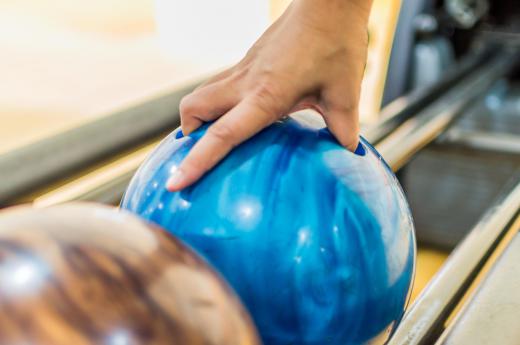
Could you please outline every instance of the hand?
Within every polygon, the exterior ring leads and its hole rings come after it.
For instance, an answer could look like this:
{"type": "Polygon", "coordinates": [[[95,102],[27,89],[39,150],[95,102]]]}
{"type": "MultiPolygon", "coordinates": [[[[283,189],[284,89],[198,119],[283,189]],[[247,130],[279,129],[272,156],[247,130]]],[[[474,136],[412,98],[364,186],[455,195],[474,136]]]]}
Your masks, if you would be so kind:
{"type": "Polygon", "coordinates": [[[358,108],[360,89],[366,61],[368,39],[367,26],[371,0],[294,0],[288,9],[263,35],[250,50],[242,61],[233,67],[216,76],[183,99],[180,106],[181,126],[184,134],[189,134],[205,122],[215,121],[194,147],[168,182],[166,187],[171,191],[180,190],[192,184],[214,166],[236,146],[269,125],[291,112],[305,108],[313,108],[322,115],[329,129],[343,146],[353,151],[358,143],[358,108]]]}

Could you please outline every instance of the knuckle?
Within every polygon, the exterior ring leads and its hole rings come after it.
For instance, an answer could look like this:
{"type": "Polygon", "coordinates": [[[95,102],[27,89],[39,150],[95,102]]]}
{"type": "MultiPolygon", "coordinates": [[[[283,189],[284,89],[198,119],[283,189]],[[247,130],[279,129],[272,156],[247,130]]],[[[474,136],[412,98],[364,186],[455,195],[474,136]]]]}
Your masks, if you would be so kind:
{"type": "Polygon", "coordinates": [[[196,111],[196,103],[194,99],[193,95],[188,95],[184,97],[183,97],[179,105],[179,110],[182,117],[186,117],[184,116],[190,117],[194,115],[196,111]]]}
{"type": "Polygon", "coordinates": [[[217,122],[211,126],[208,130],[208,134],[223,144],[231,147],[235,146],[236,141],[235,140],[236,136],[233,130],[228,124],[222,123],[217,122]]]}
{"type": "Polygon", "coordinates": [[[232,82],[236,82],[245,79],[249,73],[249,69],[250,69],[248,61],[242,61],[239,66],[238,66],[231,72],[229,76],[229,80],[232,82]]]}
{"type": "Polygon", "coordinates": [[[337,102],[331,103],[328,107],[329,109],[335,113],[345,117],[352,117],[357,118],[358,114],[358,106],[356,102],[352,101],[353,102],[344,101],[342,102],[337,102]]]}
{"type": "Polygon", "coordinates": [[[272,116],[274,121],[279,117],[280,107],[279,103],[282,103],[283,94],[279,91],[279,87],[273,83],[269,82],[264,82],[259,85],[256,89],[253,95],[253,102],[260,110],[262,112],[269,116],[272,116]]]}
{"type": "Polygon", "coordinates": [[[276,100],[279,94],[278,89],[277,91],[278,87],[275,83],[269,82],[263,82],[256,88],[255,93],[257,98],[262,99],[267,102],[271,103],[276,100]]]}

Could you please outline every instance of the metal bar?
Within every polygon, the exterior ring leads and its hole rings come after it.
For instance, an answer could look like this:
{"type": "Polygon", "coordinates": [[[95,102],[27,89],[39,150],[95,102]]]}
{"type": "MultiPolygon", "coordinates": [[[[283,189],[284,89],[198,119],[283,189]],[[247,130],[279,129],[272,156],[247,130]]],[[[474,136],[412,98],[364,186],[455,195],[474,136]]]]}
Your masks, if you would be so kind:
{"type": "Polygon", "coordinates": [[[107,183],[89,191],[89,192],[81,195],[74,200],[76,201],[90,201],[95,200],[100,203],[112,205],[119,205],[126,189],[131,179],[135,173],[137,169],[136,170],[130,171],[122,175],[121,175],[107,183]]]}
{"type": "Polygon", "coordinates": [[[443,266],[432,279],[405,315],[400,325],[388,344],[393,345],[400,345],[431,344],[445,321],[477,274],[496,247],[501,239],[507,232],[513,221],[520,213],[520,177],[516,177],[513,188],[501,196],[455,249],[443,266]]]}
{"type": "MultiPolygon", "coordinates": [[[[456,89],[458,84],[465,84],[466,75],[475,70],[475,68],[486,62],[485,66],[487,66],[496,60],[489,57],[493,56],[488,50],[482,50],[481,52],[466,60],[460,66],[459,72],[449,73],[446,78],[438,84],[430,88],[414,93],[404,100],[389,106],[383,112],[383,116],[387,117],[380,130],[374,131],[370,131],[366,133],[368,136],[373,135],[375,139],[378,136],[369,133],[377,133],[381,134],[396,124],[399,124],[402,120],[410,117],[416,115],[418,109],[428,104],[447,88],[455,84],[456,89]],[[388,123],[392,124],[390,127],[388,123]],[[389,115],[392,111],[393,114],[389,115]]],[[[91,191],[85,190],[85,196],[80,195],[76,195],[70,200],[85,200],[98,201],[106,199],[101,190],[105,190],[103,186],[96,184],[91,191]]],[[[117,179],[121,182],[115,185],[122,187],[124,179],[117,179]]],[[[110,193],[117,193],[112,187],[110,193]]],[[[117,194],[123,191],[118,189],[117,194]]],[[[418,116],[424,112],[419,112],[418,116]]],[[[110,199],[115,198],[110,195],[110,199]]]]}
{"type": "Polygon", "coordinates": [[[482,150],[520,155],[520,135],[494,132],[488,132],[471,130],[467,130],[456,128],[452,128],[439,138],[439,143],[482,150]]]}
{"type": "Polygon", "coordinates": [[[401,124],[408,119],[415,115],[458,83],[467,76],[493,57],[499,54],[500,49],[482,49],[465,58],[452,69],[446,72],[445,76],[438,82],[428,87],[415,90],[408,94],[398,98],[383,108],[380,117],[383,120],[374,126],[364,129],[363,134],[366,139],[374,145],[380,142],[401,124]]]}
{"type": "Polygon", "coordinates": [[[454,322],[450,324],[436,343],[437,344],[485,344],[518,345],[520,338],[520,329],[519,325],[520,315],[520,235],[518,231],[520,227],[520,216],[512,227],[512,231],[515,235],[508,244],[475,292],[458,314],[454,322]]]}
{"type": "MultiPolygon", "coordinates": [[[[177,109],[181,98],[200,83],[196,83],[185,88],[127,109],[80,127],[29,145],[0,156],[0,206],[9,204],[9,201],[29,192],[42,187],[83,169],[120,151],[138,144],[178,125],[179,120],[177,109]]],[[[440,82],[432,87],[417,91],[396,101],[384,109],[382,116],[387,118],[382,126],[372,129],[366,134],[369,139],[378,137],[415,113],[434,99],[441,93],[473,70],[490,56],[489,50],[483,50],[464,61],[455,72],[449,74],[440,82]]]]}
{"type": "Polygon", "coordinates": [[[34,206],[39,207],[44,207],[74,201],[92,201],[110,204],[117,204],[120,200],[131,178],[139,166],[152,149],[158,144],[158,140],[128,155],[62,186],[36,197],[33,202],[34,206]]]}
{"type": "MultiPolygon", "coordinates": [[[[106,187],[100,184],[94,184],[89,188],[84,188],[82,193],[76,193],[72,196],[70,192],[64,193],[58,193],[61,195],[69,194],[69,197],[60,197],[60,202],[70,201],[75,200],[104,201],[109,199],[113,200],[116,194],[121,196],[124,191],[124,185],[125,179],[115,177],[119,182],[113,185],[117,187],[106,187]],[[109,191],[111,195],[104,196],[103,192],[104,190],[109,191]]],[[[484,55],[479,55],[473,59],[467,60],[464,64],[464,73],[460,73],[459,78],[450,77],[458,80],[462,79],[453,89],[458,91],[461,87],[465,89],[468,88],[468,83],[467,79],[474,81],[475,77],[471,76],[464,78],[462,77],[467,73],[473,71],[475,66],[480,66],[481,61],[485,61],[488,63],[483,66],[488,68],[484,70],[493,69],[494,72],[496,70],[491,67],[496,63],[497,60],[508,60],[503,58],[486,59],[490,55],[482,53],[484,55]]],[[[409,107],[401,108],[394,106],[391,108],[387,108],[387,112],[393,109],[397,112],[393,119],[407,117],[415,115],[415,110],[421,105],[428,103],[427,100],[436,96],[440,90],[434,92],[435,95],[431,95],[426,96],[421,93],[413,97],[409,104],[408,102],[409,107]]],[[[490,73],[480,73],[477,75],[481,76],[478,80],[489,78],[494,80],[499,77],[490,75],[490,73]]],[[[428,116],[443,116],[436,113],[440,111],[436,107],[434,112],[427,112],[428,116]]],[[[399,145],[389,146],[385,147],[391,151],[399,150],[399,145]]],[[[417,116],[423,116],[425,111],[424,109],[423,111],[418,113],[417,116]]],[[[55,200],[52,202],[57,202],[57,198],[53,197],[49,200],[55,200]]],[[[443,97],[443,106],[446,106],[446,101],[443,97]]],[[[457,91],[456,95],[460,95],[461,93],[457,91]]],[[[470,87],[473,87],[473,83],[470,83],[470,87]]],[[[72,185],[72,189],[76,190],[76,188],[72,185]]],[[[108,186],[111,182],[106,182],[108,186]]],[[[438,86],[436,87],[440,89],[442,87],[438,86]]],[[[378,144],[377,148],[380,149],[378,144]]],[[[432,138],[426,138],[429,140],[432,138]]]]}
{"type": "Polygon", "coordinates": [[[199,84],[198,82],[171,93],[166,94],[132,107],[120,111],[85,125],[10,152],[0,156],[0,206],[7,206],[9,201],[19,196],[58,180],[124,150],[135,146],[168,130],[176,127],[179,123],[178,107],[181,99],[199,84]]]}
{"type": "Polygon", "coordinates": [[[507,51],[492,59],[477,71],[466,78],[459,84],[415,116],[409,119],[403,123],[389,135],[377,144],[376,147],[387,162],[395,171],[399,169],[417,152],[437,137],[450,125],[452,121],[479,98],[483,96],[494,83],[512,70],[517,63],[519,54],[515,51],[507,51]]]}

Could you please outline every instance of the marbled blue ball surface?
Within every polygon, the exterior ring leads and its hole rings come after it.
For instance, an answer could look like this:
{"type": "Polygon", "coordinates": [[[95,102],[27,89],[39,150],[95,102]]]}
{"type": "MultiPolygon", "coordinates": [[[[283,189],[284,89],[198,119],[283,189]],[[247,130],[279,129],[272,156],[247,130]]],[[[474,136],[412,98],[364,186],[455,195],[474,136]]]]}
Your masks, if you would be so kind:
{"type": "Polygon", "coordinates": [[[196,184],[180,192],[172,193],[165,190],[166,181],[208,127],[203,127],[191,135],[183,137],[179,129],[167,137],[142,165],[129,185],[122,203],[122,207],[158,224],[190,245],[206,258],[233,286],[252,315],[266,345],[304,345],[384,343],[396,327],[403,313],[410,294],[415,262],[415,245],[414,230],[409,208],[398,181],[378,153],[365,141],[361,141],[355,154],[340,146],[327,130],[310,127],[300,121],[290,118],[274,124],[237,148],[214,169],[196,184]]]}

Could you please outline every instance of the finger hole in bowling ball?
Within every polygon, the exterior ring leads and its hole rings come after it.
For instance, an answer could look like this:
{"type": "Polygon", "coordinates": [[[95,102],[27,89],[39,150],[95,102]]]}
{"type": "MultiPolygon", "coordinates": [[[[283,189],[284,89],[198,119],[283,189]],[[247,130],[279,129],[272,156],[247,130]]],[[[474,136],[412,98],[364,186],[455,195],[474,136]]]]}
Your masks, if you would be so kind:
{"type": "Polygon", "coordinates": [[[184,135],[181,129],[179,127],[179,129],[175,135],[176,140],[177,139],[180,139],[184,137],[184,135]]]}
{"type": "MultiPolygon", "coordinates": [[[[319,137],[324,138],[331,140],[332,140],[337,143],[339,143],[332,133],[331,133],[329,129],[325,127],[318,131],[318,133],[319,137]]],[[[360,140],[356,149],[353,153],[359,156],[365,156],[366,152],[366,151],[361,141],[362,140],[360,140]]]]}

